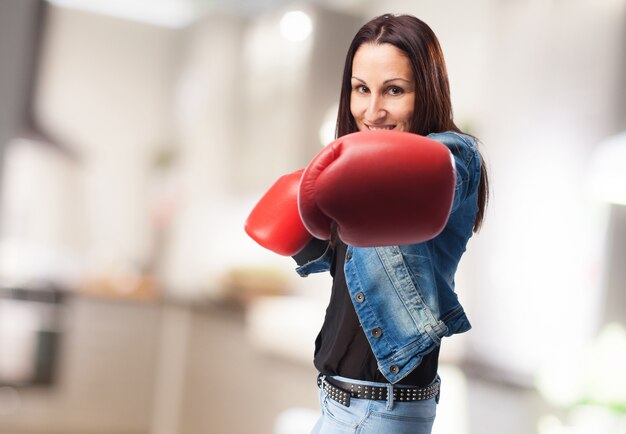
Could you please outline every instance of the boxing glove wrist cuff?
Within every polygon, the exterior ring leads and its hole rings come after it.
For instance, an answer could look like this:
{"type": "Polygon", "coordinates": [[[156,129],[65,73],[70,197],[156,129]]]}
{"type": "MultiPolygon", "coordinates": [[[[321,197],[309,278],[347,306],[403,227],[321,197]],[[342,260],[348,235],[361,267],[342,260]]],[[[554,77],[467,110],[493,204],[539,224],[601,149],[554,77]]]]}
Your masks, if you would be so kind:
{"type": "Polygon", "coordinates": [[[303,249],[291,257],[296,261],[299,267],[321,257],[326,251],[330,241],[313,238],[303,249]]]}

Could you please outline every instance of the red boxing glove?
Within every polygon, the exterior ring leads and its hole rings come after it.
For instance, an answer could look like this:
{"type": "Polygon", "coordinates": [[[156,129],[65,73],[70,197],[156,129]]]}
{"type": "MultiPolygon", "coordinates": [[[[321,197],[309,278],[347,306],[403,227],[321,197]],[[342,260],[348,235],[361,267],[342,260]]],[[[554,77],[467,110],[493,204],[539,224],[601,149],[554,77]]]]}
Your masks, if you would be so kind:
{"type": "Polygon", "coordinates": [[[262,246],[281,255],[292,256],[299,252],[312,238],[302,223],[298,210],[297,203],[298,186],[304,169],[280,177],[270,188],[258,202],[246,220],[244,228],[247,234],[262,246]]]}
{"type": "Polygon", "coordinates": [[[332,221],[336,222],[339,236],[346,244],[363,247],[410,244],[426,241],[438,235],[445,226],[451,209],[455,184],[455,167],[451,152],[442,143],[408,132],[380,130],[358,132],[341,137],[330,144],[316,156],[305,170],[301,178],[298,200],[300,214],[307,230],[315,237],[326,240],[330,237],[332,221]]]}

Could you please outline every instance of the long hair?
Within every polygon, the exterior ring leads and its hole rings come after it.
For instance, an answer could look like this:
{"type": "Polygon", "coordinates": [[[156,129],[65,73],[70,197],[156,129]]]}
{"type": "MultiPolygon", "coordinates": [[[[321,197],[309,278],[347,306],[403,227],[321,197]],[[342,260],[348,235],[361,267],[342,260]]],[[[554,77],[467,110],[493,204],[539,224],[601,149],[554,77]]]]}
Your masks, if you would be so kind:
{"type": "MultiPolygon", "coordinates": [[[[342,80],[336,131],[337,138],[359,130],[350,108],[352,67],[355,54],[361,45],[368,43],[379,44],[391,44],[405,53],[410,61],[415,80],[415,104],[410,125],[410,132],[425,136],[431,133],[448,131],[461,132],[454,122],[447,71],[442,50],[435,34],[428,25],[414,16],[385,14],[375,18],[368,22],[357,32],[350,45],[346,56],[342,80]]],[[[488,199],[489,192],[487,170],[483,159],[481,157],[481,171],[478,195],[478,210],[473,227],[474,233],[480,229],[488,199]]]]}

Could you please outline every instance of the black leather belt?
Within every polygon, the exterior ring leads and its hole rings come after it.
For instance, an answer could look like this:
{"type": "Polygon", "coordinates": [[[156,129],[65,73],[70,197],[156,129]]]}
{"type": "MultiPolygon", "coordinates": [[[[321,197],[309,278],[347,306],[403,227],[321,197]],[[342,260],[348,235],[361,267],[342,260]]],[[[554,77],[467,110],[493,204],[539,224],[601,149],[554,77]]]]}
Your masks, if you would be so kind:
{"type": "MultiPolygon", "coordinates": [[[[388,390],[387,386],[370,386],[342,381],[331,378],[324,377],[320,374],[317,379],[318,387],[323,387],[325,392],[330,398],[343,405],[349,407],[351,398],[378,400],[387,400],[388,390]]],[[[420,388],[412,386],[393,385],[393,401],[404,402],[427,400],[437,396],[440,388],[440,382],[437,377],[437,380],[427,387],[420,388]]]]}

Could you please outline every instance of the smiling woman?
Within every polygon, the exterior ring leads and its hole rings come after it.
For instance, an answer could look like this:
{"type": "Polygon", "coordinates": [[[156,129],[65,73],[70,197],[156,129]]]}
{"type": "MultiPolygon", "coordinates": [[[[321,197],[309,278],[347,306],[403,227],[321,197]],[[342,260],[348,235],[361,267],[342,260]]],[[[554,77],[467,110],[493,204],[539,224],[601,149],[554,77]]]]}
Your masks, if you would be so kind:
{"type": "Polygon", "coordinates": [[[455,273],[470,238],[481,226],[488,191],[486,172],[475,138],[461,132],[453,121],[449,87],[444,59],[436,36],[425,23],[410,15],[382,15],[365,24],[355,35],[346,57],[337,119],[336,140],[322,150],[305,168],[280,179],[259,202],[246,221],[247,233],[263,246],[278,253],[294,256],[300,276],[329,271],[333,278],[330,299],[323,324],[315,342],[314,364],[319,373],[321,417],[313,430],[314,434],[359,433],[430,434],[435,416],[439,394],[438,357],[442,338],[467,331],[472,327],[455,293],[455,273]]]}

